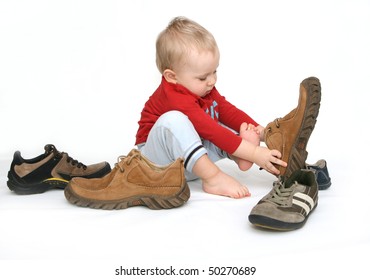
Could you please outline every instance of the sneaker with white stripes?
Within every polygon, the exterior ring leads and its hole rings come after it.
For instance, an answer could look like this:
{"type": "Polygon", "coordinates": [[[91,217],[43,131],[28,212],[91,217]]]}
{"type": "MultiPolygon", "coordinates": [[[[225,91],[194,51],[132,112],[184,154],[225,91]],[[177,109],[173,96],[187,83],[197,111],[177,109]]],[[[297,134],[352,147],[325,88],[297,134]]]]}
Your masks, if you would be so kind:
{"type": "Polygon", "coordinates": [[[281,176],[278,181],[274,182],[273,189],[255,205],[249,216],[249,220],[254,226],[275,230],[285,231],[298,229],[302,227],[308,219],[309,215],[316,207],[318,203],[318,186],[315,174],[312,170],[302,169],[292,173],[290,177],[282,181],[281,176]]]}

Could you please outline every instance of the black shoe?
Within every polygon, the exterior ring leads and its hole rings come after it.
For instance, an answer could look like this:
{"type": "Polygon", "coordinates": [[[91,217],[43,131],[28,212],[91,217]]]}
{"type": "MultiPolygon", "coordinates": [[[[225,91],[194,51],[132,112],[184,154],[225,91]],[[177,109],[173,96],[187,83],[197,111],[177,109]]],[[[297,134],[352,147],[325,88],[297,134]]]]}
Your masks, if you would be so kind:
{"type": "Polygon", "coordinates": [[[314,171],[318,185],[319,190],[324,190],[328,189],[331,185],[331,179],[328,172],[327,163],[324,159],[322,159],[313,164],[307,164],[306,167],[307,168],[313,171],[314,171]]]}
{"type": "Polygon", "coordinates": [[[10,190],[11,190],[18,194],[31,194],[42,193],[52,188],[64,189],[68,182],[74,177],[95,178],[99,178],[105,175],[112,170],[108,162],[103,162],[87,166],[69,156],[64,152],[59,152],[54,145],[49,144],[44,147],[45,153],[38,156],[32,159],[24,159],[19,151],[15,152],[8,175],[8,179],[7,184],[10,190]]]}

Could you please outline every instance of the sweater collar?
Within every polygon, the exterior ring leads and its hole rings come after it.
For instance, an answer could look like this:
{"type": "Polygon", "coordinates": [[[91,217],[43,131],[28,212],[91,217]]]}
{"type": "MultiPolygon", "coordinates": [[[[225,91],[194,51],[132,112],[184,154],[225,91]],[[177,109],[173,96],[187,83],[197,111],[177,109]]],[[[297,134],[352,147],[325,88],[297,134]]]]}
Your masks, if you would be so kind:
{"type": "Polygon", "coordinates": [[[162,75],[162,80],[161,84],[165,92],[175,91],[176,92],[183,94],[190,95],[197,99],[197,100],[201,100],[205,98],[211,94],[212,92],[216,90],[215,86],[210,93],[204,97],[203,98],[195,94],[191,91],[189,90],[185,87],[179,84],[169,83],[162,75]]]}

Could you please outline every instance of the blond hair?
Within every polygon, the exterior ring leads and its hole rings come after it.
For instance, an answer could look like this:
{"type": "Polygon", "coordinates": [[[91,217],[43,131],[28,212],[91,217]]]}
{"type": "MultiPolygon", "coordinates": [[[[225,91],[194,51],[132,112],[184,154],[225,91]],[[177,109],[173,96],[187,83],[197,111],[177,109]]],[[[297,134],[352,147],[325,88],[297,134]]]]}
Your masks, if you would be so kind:
{"type": "Polygon", "coordinates": [[[206,51],[217,52],[218,48],[217,44],[212,34],[198,23],[184,17],[175,17],[168,25],[158,36],[156,43],[156,62],[158,70],[162,73],[167,69],[171,69],[180,63],[185,63],[186,61],[187,55],[191,49],[195,49],[199,51],[206,51]]]}

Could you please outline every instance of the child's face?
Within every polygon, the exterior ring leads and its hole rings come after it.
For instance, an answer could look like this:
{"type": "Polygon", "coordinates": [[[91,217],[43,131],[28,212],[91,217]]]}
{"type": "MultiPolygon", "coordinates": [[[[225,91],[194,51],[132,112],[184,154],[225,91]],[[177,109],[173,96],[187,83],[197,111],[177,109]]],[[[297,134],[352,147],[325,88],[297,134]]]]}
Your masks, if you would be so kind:
{"type": "Polygon", "coordinates": [[[177,83],[180,84],[198,96],[203,97],[209,93],[215,85],[217,80],[217,70],[219,63],[219,51],[214,52],[208,51],[199,52],[196,50],[191,50],[189,54],[185,64],[180,66],[175,70],[177,83]]]}

